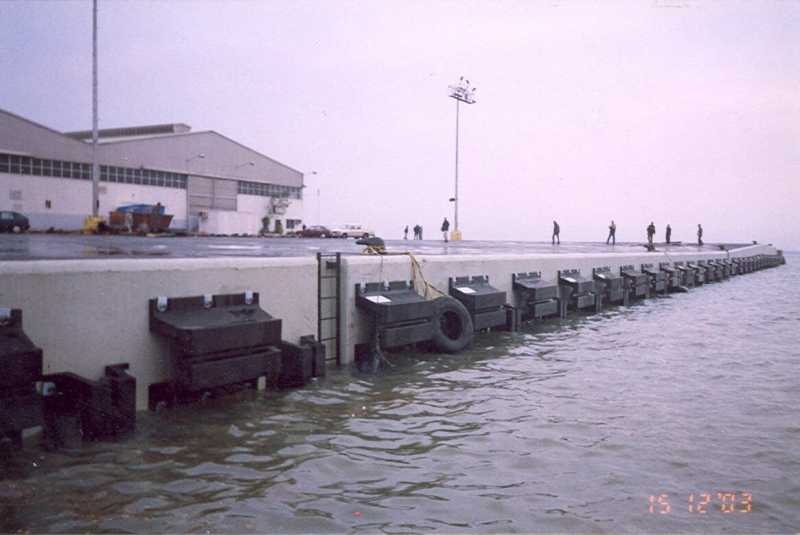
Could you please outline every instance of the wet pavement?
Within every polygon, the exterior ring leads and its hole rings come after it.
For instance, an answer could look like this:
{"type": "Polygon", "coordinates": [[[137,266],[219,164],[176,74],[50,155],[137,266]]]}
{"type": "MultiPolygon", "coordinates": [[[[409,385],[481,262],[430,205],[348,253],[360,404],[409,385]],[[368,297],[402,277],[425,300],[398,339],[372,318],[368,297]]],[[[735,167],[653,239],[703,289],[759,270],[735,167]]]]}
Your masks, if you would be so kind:
{"type": "MultiPolygon", "coordinates": [[[[16,235],[0,235],[0,261],[14,260],[110,258],[162,257],[179,258],[198,258],[232,256],[265,257],[295,257],[312,256],[319,252],[323,253],[340,252],[344,254],[361,254],[364,248],[351,239],[326,239],[231,237],[149,237],[34,234],[16,235]]],[[[599,242],[566,242],[555,246],[547,242],[501,241],[465,241],[444,243],[440,240],[386,240],[387,250],[391,252],[411,252],[415,254],[441,255],[472,254],[552,254],[575,253],[639,253],[645,251],[641,243],[622,243],[612,246],[599,242]]],[[[695,245],[672,245],[670,250],[698,251],[695,245]]],[[[707,244],[704,249],[710,251],[718,250],[717,245],[707,244]]],[[[658,246],[658,250],[665,250],[665,246],[658,246]]]]}

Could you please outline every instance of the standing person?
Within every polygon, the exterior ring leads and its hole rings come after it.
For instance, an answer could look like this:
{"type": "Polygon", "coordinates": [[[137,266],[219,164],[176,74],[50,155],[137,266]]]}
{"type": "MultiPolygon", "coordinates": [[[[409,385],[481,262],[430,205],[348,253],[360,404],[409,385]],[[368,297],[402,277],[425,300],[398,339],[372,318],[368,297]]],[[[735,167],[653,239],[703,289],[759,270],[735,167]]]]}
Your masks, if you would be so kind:
{"type": "Polygon", "coordinates": [[[413,239],[416,240],[420,239],[419,238],[419,225],[417,224],[415,224],[413,228],[414,235],[413,239]]]}
{"type": "Polygon", "coordinates": [[[560,246],[560,227],[558,223],[554,220],[553,221],[553,226],[552,243],[556,245],[556,241],[560,246]]]}
{"type": "Polygon", "coordinates": [[[419,239],[422,240],[423,240],[423,227],[421,224],[419,227],[419,239]]]}
{"type": "Polygon", "coordinates": [[[614,220],[611,220],[611,224],[609,226],[609,234],[606,242],[607,245],[611,239],[612,241],[612,245],[615,245],[615,238],[616,226],[614,220]]]}
{"type": "Polygon", "coordinates": [[[648,249],[652,249],[653,247],[653,238],[656,231],[654,223],[651,221],[647,228],[648,249]]]}
{"type": "Polygon", "coordinates": [[[671,240],[671,234],[672,230],[670,225],[668,224],[667,223],[666,230],[666,244],[670,244],[671,240]]]}
{"type": "Polygon", "coordinates": [[[443,233],[444,242],[447,243],[448,241],[448,233],[450,224],[446,217],[445,217],[441,226],[441,230],[443,233]]]}
{"type": "Polygon", "coordinates": [[[408,234],[409,228],[407,224],[404,229],[404,234],[403,239],[406,240],[408,239],[408,234]]]}
{"type": "Polygon", "coordinates": [[[698,227],[697,233],[698,243],[699,247],[703,245],[702,235],[703,237],[703,229],[700,223],[696,226],[698,227]]]}

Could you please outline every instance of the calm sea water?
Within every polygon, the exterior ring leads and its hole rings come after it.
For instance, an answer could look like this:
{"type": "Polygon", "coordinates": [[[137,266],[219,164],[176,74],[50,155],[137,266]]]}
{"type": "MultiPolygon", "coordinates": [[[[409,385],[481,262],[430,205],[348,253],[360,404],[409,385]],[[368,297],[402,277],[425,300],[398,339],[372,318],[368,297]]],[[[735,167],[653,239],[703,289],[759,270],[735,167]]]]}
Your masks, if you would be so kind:
{"type": "Polygon", "coordinates": [[[142,415],[136,437],[121,443],[92,443],[77,451],[47,453],[30,444],[21,457],[18,478],[0,482],[0,530],[139,532],[354,532],[798,532],[800,526],[800,255],[788,254],[788,265],[629,307],[527,328],[524,332],[482,335],[470,351],[452,357],[422,353],[393,355],[392,366],[377,375],[359,375],[343,370],[303,389],[280,393],[250,392],[156,415],[142,415]]]}

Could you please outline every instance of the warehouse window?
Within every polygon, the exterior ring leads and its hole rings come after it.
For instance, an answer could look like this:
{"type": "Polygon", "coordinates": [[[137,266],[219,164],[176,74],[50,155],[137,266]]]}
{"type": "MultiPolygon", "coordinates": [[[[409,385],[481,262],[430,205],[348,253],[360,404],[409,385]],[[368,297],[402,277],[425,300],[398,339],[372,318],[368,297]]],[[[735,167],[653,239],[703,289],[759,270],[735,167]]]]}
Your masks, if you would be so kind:
{"type": "Polygon", "coordinates": [[[29,175],[31,171],[31,159],[27,157],[20,157],[20,174],[29,175]]]}
{"type": "MultiPolygon", "coordinates": [[[[88,180],[92,179],[92,165],[89,163],[42,159],[0,153],[0,172],[5,173],[88,180]]],[[[99,165],[100,181],[147,185],[185,189],[188,179],[187,175],[139,168],[138,169],[99,165]]]]}
{"type": "Polygon", "coordinates": [[[302,188],[289,186],[243,181],[238,181],[238,193],[242,194],[275,197],[302,199],[302,188]]]}

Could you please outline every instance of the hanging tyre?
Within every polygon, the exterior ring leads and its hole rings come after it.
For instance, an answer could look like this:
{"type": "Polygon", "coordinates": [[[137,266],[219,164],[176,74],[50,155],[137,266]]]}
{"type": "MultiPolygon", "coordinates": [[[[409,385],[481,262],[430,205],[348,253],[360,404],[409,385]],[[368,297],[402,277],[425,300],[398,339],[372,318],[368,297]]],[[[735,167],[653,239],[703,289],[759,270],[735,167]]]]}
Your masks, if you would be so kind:
{"type": "Polygon", "coordinates": [[[463,304],[448,295],[434,299],[433,332],[432,341],[435,347],[442,352],[453,353],[461,351],[473,340],[473,324],[470,316],[463,304]]]}

